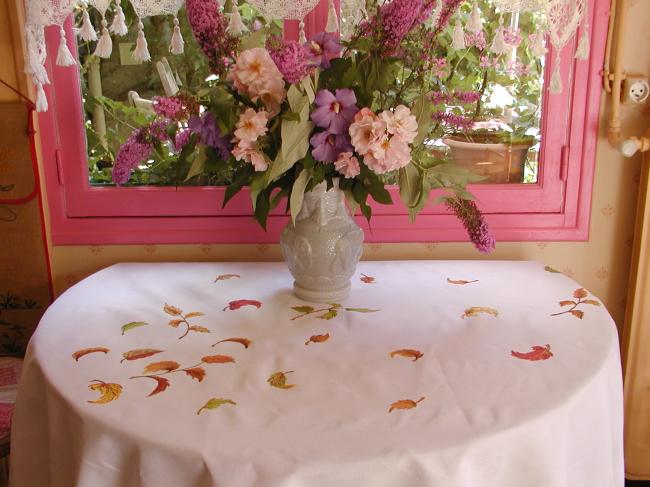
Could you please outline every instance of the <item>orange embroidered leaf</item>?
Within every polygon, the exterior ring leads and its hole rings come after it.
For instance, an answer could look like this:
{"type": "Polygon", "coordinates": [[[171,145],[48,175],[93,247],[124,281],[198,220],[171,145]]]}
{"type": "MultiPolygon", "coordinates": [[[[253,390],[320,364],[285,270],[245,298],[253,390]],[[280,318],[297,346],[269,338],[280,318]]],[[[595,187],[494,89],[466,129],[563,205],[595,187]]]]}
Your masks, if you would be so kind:
{"type": "Polygon", "coordinates": [[[237,310],[245,306],[253,306],[259,309],[262,305],[261,301],[246,299],[240,299],[242,300],[237,300],[229,302],[227,306],[222,311],[231,310],[237,310]]]}
{"type": "Polygon", "coordinates": [[[214,282],[229,280],[235,278],[240,278],[241,276],[237,274],[224,274],[217,276],[214,282]]]}
{"type": "Polygon", "coordinates": [[[488,307],[473,307],[466,309],[461,318],[470,317],[474,317],[480,314],[486,314],[490,315],[494,317],[498,317],[499,312],[495,309],[488,307]]]}
{"type": "Polygon", "coordinates": [[[376,279],[374,277],[366,275],[367,274],[361,274],[360,280],[365,283],[368,284],[375,283],[376,279]]]}
{"type": "Polygon", "coordinates": [[[194,325],[189,328],[192,331],[203,333],[210,333],[210,330],[202,326],[196,325],[194,325]]]}
{"type": "Polygon", "coordinates": [[[574,316],[580,319],[583,319],[584,315],[584,312],[580,310],[571,310],[570,313],[574,316]]]}
{"type": "Polygon", "coordinates": [[[125,360],[129,361],[136,360],[149,357],[158,353],[164,352],[162,350],[152,349],[137,349],[129,351],[123,353],[123,358],[120,363],[124,362],[125,360]]]}
{"type": "Polygon", "coordinates": [[[156,381],[156,387],[149,393],[147,397],[151,397],[152,396],[160,393],[166,390],[170,386],[170,382],[167,378],[155,376],[146,376],[156,381]]]}
{"type": "Polygon", "coordinates": [[[551,351],[551,347],[547,344],[545,347],[541,346],[535,346],[531,347],[531,351],[526,353],[521,352],[511,351],[511,355],[514,357],[525,360],[534,361],[547,360],[554,356],[551,351]]]}
{"type": "Polygon", "coordinates": [[[583,288],[578,288],[580,289],[576,289],[573,293],[573,297],[577,298],[578,299],[586,298],[588,295],[587,291],[583,288]]]}
{"type": "Polygon", "coordinates": [[[121,327],[122,335],[123,335],[128,331],[135,328],[148,325],[148,323],[140,321],[134,321],[136,322],[131,322],[126,324],[121,327]]]}
{"type": "Polygon", "coordinates": [[[400,400],[395,402],[391,404],[389,409],[389,413],[395,410],[406,410],[416,408],[419,403],[425,399],[425,397],[422,397],[416,401],[409,399],[400,400]]]}
{"type": "Polygon", "coordinates": [[[423,353],[417,350],[411,349],[400,349],[394,351],[390,353],[390,357],[393,358],[397,355],[408,358],[413,358],[414,362],[423,356],[423,353]]]}
{"type": "Polygon", "coordinates": [[[144,372],[146,374],[154,373],[163,371],[168,372],[178,369],[181,365],[175,361],[161,361],[159,362],[151,363],[145,367],[144,372]]]}
{"type": "Polygon", "coordinates": [[[165,303],[164,308],[163,307],[164,312],[172,316],[177,316],[181,314],[182,314],[182,310],[174,306],[165,303]]]}
{"type": "Polygon", "coordinates": [[[201,361],[205,363],[214,364],[233,363],[236,361],[233,357],[226,355],[212,355],[208,356],[201,357],[201,361]]]}
{"type": "Polygon", "coordinates": [[[578,304],[574,301],[568,300],[563,300],[559,302],[559,305],[563,307],[568,306],[574,306],[578,304]]]}
{"type": "Polygon", "coordinates": [[[231,342],[238,343],[242,345],[247,349],[252,343],[252,341],[248,339],[244,338],[229,338],[217,342],[211,346],[213,347],[218,344],[226,342],[231,342]]]}
{"type": "Polygon", "coordinates": [[[200,408],[197,412],[197,416],[204,410],[211,410],[216,409],[225,404],[237,405],[235,404],[237,403],[229,399],[216,398],[212,398],[207,401],[205,405],[200,408]]]}
{"type": "Polygon", "coordinates": [[[316,318],[326,320],[330,320],[332,319],[338,315],[338,313],[336,309],[329,309],[328,311],[321,315],[316,318]]]}
{"type": "Polygon", "coordinates": [[[293,371],[289,371],[285,372],[277,372],[271,375],[266,381],[273,387],[284,389],[289,389],[295,387],[295,384],[287,384],[287,379],[286,374],[293,373],[293,371]]]}
{"type": "Polygon", "coordinates": [[[305,342],[305,345],[309,345],[311,343],[321,343],[327,341],[330,337],[329,333],[325,333],[327,334],[315,335],[311,336],[309,340],[305,342]]]}
{"type": "Polygon", "coordinates": [[[451,284],[458,285],[465,285],[473,283],[478,282],[478,280],[473,280],[469,281],[465,280],[453,280],[449,278],[447,278],[447,282],[451,284]]]}
{"type": "Polygon", "coordinates": [[[590,300],[584,300],[582,303],[591,305],[596,306],[601,306],[601,304],[599,301],[588,299],[590,300]]]}
{"type": "Polygon", "coordinates": [[[77,351],[72,354],[72,357],[77,361],[82,357],[88,354],[93,353],[102,352],[106,354],[110,351],[108,348],[102,347],[92,347],[94,348],[90,348],[82,349],[77,351]]]}
{"type": "Polygon", "coordinates": [[[187,314],[186,313],[185,318],[188,319],[196,317],[204,316],[204,313],[200,312],[191,312],[187,314]]]}
{"type": "Polygon", "coordinates": [[[168,324],[170,326],[176,328],[182,323],[183,323],[183,320],[179,319],[173,319],[175,320],[170,320],[168,324]]]}
{"type": "Polygon", "coordinates": [[[94,383],[88,386],[90,390],[99,392],[101,394],[99,398],[95,400],[87,402],[94,404],[105,404],[114,400],[118,399],[122,391],[122,385],[115,383],[107,383],[99,380],[95,380],[94,383]]]}
{"type": "Polygon", "coordinates": [[[549,266],[545,266],[544,269],[546,272],[553,273],[561,273],[561,272],[549,266]]]}
{"type": "Polygon", "coordinates": [[[206,372],[203,368],[199,367],[192,367],[194,368],[184,369],[185,373],[194,379],[197,379],[199,383],[200,382],[202,381],[206,374],[206,372]]]}

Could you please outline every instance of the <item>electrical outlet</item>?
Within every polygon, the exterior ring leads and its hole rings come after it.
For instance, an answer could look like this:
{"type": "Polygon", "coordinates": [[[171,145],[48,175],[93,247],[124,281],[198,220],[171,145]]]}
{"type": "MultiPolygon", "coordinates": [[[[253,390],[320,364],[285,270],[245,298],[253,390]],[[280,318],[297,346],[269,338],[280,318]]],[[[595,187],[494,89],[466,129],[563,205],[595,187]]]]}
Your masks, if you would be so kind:
{"type": "Polygon", "coordinates": [[[628,75],[625,80],[623,86],[623,103],[643,104],[650,97],[650,86],[647,78],[644,78],[640,76],[636,76],[628,75]]]}

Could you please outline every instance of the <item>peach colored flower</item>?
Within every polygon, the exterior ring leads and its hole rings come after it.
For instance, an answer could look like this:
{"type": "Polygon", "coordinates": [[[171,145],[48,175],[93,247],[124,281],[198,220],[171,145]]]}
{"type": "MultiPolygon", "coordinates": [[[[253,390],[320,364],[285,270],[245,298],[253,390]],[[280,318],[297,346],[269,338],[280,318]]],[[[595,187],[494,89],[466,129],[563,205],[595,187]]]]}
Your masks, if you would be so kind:
{"type": "Polygon", "coordinates": [[[261,99],[271,113],[277,113],[280,105],[286,96],[284,78],[265,48],[253,48],[243,51],[239,56],[235,64],[228,73],[228,80],[232,81],[238,92],[247,96],[253,101],[261,99]]]}
{"type": "Polygon", "coordinates": [[[380,143],[385,133],[386,127],[385,122],[379,119],[372,111],[367,108],[362,108],[355,116],[349,130],[353,146],[358,153],[364,155],[368,153],[371,147],[375,146],[380,143]]]}
{"type": "Polygon", "coordinates": [[[346,178],[353,178],[360,174],[360,167],[358,159],[354,157],[352,152],[341,152],[338,157],[334,163],[336,170],[340,173],[346,178]]]}
{"type": "Polygon", "coordinates": [[[416,117],[412,115],[410,109],[403,105],[399,105],[392,112],[387,110],[382,112],[378,117],[386,123],[388,133],[398,136],[408,143],[412,143],[417,135],[418,129],[418,125],[416,117]]]}
{"type": "Polygon", "coordinates": [[[264,110],[257,112],[251,108],[247,108],[239,117],[234,134],[238,139],[250,142],[255,142],[258,138],[267,132],[267,123],[270,115],[264,110]]]}
{"type": "Polygon", "coordinates": [[[380,144],[376,144],[364,157],[364,162],[371,170],[377,174],[382,174],[399,169],[408,165],[411,161],[411,154],[409,145],[406,141],[397,136],[384,139],[380,144]]]}
{"type": "Polygon", "coordinates": [[[268,161],[262,152],[258,149],[256,145],[249,141],[243,140],[239,140],[232,151],[233,156],[239,161],[243,160],[248,163],[252,164],[255,170],[259,172],[264,171],[268,168],[268,161]]]}

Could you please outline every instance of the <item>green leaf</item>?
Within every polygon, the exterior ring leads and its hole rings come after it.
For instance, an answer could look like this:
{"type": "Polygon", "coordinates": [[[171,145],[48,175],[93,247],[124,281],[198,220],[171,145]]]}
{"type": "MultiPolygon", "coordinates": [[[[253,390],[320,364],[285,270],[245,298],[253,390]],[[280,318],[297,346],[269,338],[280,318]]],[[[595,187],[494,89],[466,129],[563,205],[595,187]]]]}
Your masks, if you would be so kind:
{"type": "Polygon", "coordinates": [[[191,166],[185,179],[186,182],[193,177],[199,175],[203,172],[207,158],[207,153],[208,145],[200,144],[191,166]]]}
{"type": "Polygon", "coordinates": [[[335,309],[331,309],[324,313],[324,314],[317,317],[317,318],[325,320],[330,320],[337,316],[339,314],[338,313],[335,309]]]}
{"type": "Polygon", "coordinates": [[[262,28],[242,38],[241,43],[241,51],[254,48],[259,47],[264,47],[265,40],[267,35],[267,28],[262,28]]]}
{"type": "Polygon", "coordinates": [[[247,164],[243,166],[236,172],[231,184],[227,186],[224,196],[224,199],[222,207],[225,207],[229,200],[240,191],[249,179],[254,171],[253,165],[247,164]]]}
{"type": "Polygon", "coordinates": [[[359,308],[345,308],[346,311],[362,313],[372,313],[380,311],[379,309],[359,308]]]}
{"type": "Polygon", "coordinates": [[[297,306],[290,308],[293,310],[299,313],[308,314],[308,313],[312,313],[315,309],[311,306],[305,305],[307,306],[297,306]]]}
{"type": "Polygon", "coordinates": [[[210,398],[197,412],[197,416],[204,410],[213,410],[223,405],[227,404],[236,405],[236,403],[230,399],[216,398],[210,398]]]}
{"type": "Polygon", "coordinates": [[[412,144],[414,147],[419,145],[424,141],[429,130],[433,123],[431,118],[432,110],[432,103],[427,99],[426,94],[421,94],[416,100],[411,113],[416,117],[418,125],[418,133],[412,144]]]}
{"type": "Polygon", "coordinates": [[[298,122],[283,120],[281,126],[281,132],[282,144],[277,156],[270,168],[267,181],[271,182],[294,166],[297,161],[305,157],[309,149],[309,135],[313,128],[313,124],[309,121],[302,121],[298,122]]]}
{"type": "Polygon", "coordinates": [[[291,85],[287,93],[287,99],[292,112],[301,113],[306,104],[307,106],[309,102],[308,97],[301,92],[299,88],[295,85],[291,85]]]}
{"type": "Polygon", "coordinates": [[[422,176],[417,168],[414,164],[408,164],[408,165],[400,169],[398,175],[398,183],[400,191],[400,198],[408,208],[416,206],[420,198],[422,191],[422,176]]]}
{"type": "Polygon", "coordinates": [[[123,335],[128,331],[139,327],[148,325],[148,323],[140,321],[134,321],[136,322],[131,322],[126,324],[121,327],[122,335],[123,335]]]}
{"type": "Polygon", "coordinates": [[[302,170],[296,179],[293,185],[290,197],[290,209],[292,221],[295,224],[296,219],[302,207],[306,187],[312,177],[312,170],[302,170]]]}
{"type": "Polygon", "coordinates": [[[249,187],[250,189],[250,194],[253,207],[254,211],[256,209],[258,201],[258,197],[267,185],[266,172],[255,172],[251,179],[249,187]]]}
{"type": "Polygon", "coordinates": [[[306,76],[301,82],[301,84],[305,90],[307,96],[309,101],[309,103],[313,103],[315,98],[313,83],[311,76],[306,76]]]}

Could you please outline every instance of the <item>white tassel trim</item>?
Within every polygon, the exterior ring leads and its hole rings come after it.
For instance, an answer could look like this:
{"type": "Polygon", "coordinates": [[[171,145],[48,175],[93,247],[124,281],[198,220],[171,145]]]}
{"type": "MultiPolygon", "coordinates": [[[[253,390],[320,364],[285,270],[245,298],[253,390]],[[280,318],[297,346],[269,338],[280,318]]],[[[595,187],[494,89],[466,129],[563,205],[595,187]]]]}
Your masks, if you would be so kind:
{"type": "Polygon", "coordinates": [[[173,32],[169,49],[171,54],[175,55],[179,55],[184,53],[184,41],[180,30],[178,18],[174,15],[173,21],[174,25],[173,32]]]}
{"type": "Polygon", "coordinates": [[[136,43],[136,47],[133,53],[133,58],[139,62],[143,62],[150,61],[151,57],[148,48],[147,41],[145,37],[143,29],[144,27],[141,21],[138,24],[138,31],[136,43]]]}
{"type": "Polygon", "coordinates": [[[462,50],[466,49],[465,37],[461,22],[459,19],[457,19],[453,30],[452,41],[451,45],[453,49],[458,50],[462,50]]]}
{"type": "Polygon", "coordinates": [[[82,25],[78,32],[79,37],[86,42],[95,41],[98,39],[97,34],[92,24],[87,10],[84,10],[82,16],[82,25]]]}
{"type": "Polygon", "coordinates": [[[338,18],[333,0],[328,0],[328,13],[326,26],[324,31],[330,33],[335,33],[339,31],[339,22],[338,18]]]}
{"type": "Polygon", "coordinates": [[[555,61],[555,64],[552,75],[549,89],[550,93],[555,94],[560,94],[563,90],[561,73],[560,62],[559,56],[555,61]]]}
{"type": "Polygon", "coordinates": [[[467,30],[477,35],[483,28],[483,21],[480,14],[480,10],[478,6],[477,0],[474,4],[469,20],[467,24],[467,30]]]}
{"type": "Polygon", "coordinates": [[[545,35],[544,32],[539,32],[536,34],[534,34],[534,39],[530,47],[530,51],[533,56],[539,58],[544,57],[548,49],[545,47],[544,40],[545,35]]]}
{"type": "Polygon", "coordinates": [[[579,41],[577,49],[575,54],[575,58],[581,60],[588,60],[590,53],[590,41],[588,31],[588,27],[589,26],[585,25],[582,35],[579,41]]]}
{"type": "Polygon", "coordinates": [[[234,35],[240,35],[248,30],[242,20],[237,6],[237,2],[233,0],[231,11],[228,28],[229,32],[234,35]]]}
{"type": "Polygon", "coordinates": [[[304,28],[305,26],[303,21],[301,20],[299,24],[299,42],[302,44],[306,43],[307,41],[304,28]]]}
{"type": "Polygon", "coordinates": [[[119,36],[123,36],[128,33],[128,29],[126,23],[125,15],[118,0],[116,11],[114,18],[110,27],[110,31],[114,34],[119,36]]]}
{"type": "Polygon", "coordinates": [[[59,66],[71,66],[77,64],[68,47],[64,28],[60,28],[60,40],[57,54],[56,63],[59,66]]]}
{"type": "Polygon", "coordinates": [[[109,33],[106,20],[102,18],[102,33],[94,51],[94,55],[101,58],[110,58],[112,53],[112,40],[109,33]]]}
{"type": "Polygon", "coordinates": [[[39,82],[36,85],[36,112],[46,112],[48,109],[48,104],[46,96],[43,88],[43,84],[39,82]]]}

